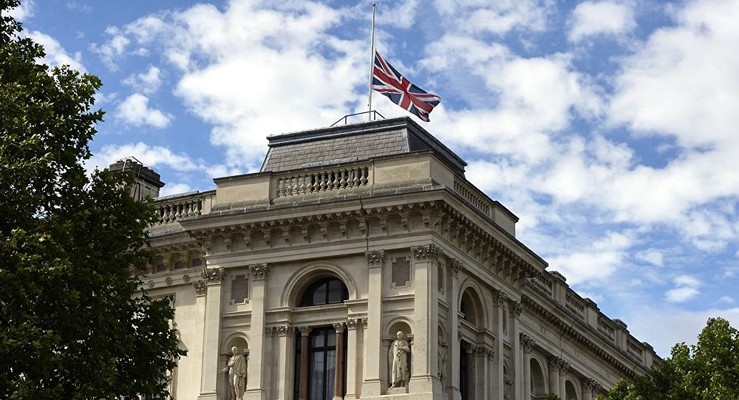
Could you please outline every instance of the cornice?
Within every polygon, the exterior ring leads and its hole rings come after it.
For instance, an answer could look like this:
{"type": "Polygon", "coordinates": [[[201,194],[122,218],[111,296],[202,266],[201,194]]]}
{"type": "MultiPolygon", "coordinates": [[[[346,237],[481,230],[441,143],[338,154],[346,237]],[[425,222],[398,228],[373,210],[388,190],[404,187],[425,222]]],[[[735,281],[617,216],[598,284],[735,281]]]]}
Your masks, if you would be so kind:
{"type": "MultiPolygon", "coordinates": [[[[597,337],[597,333],[583,322],[577,319],[565,321],[547,309],[529,296],[522,294],[521,302],[524,307],[539,316],[566,335],[581,344],[593,354],[613,366],[627,377],[633,379],[637,374],[634,369],[623,363],[603,348],[606,347],[612,351],[628,358],[626,352],[620,349],[614,344],[605,340],[602,345],[594,342],[574,327],[578,324],[580,328],[588,331],[597,337]]],[[[642,365],[638,365],[646,372],[647,368],[642,365]]]]}

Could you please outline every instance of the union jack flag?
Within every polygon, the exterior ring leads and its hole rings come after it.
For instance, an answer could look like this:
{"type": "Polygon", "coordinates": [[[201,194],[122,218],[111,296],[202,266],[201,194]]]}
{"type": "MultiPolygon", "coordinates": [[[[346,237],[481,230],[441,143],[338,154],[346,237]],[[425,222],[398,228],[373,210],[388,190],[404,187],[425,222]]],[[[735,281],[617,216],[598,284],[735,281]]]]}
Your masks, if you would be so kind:
{"type": "Polygon", "coordinates": [[[441,98],[435,94],[427,92],[413,84],[404,77],[391,65],[382,58],[377,51],[375,52],[374,59],[372,86],[374,90],[382,94],[401,107],[413,114],[417,116],[422,120],[428,122],[430,113],[436,105],[440,104],[441,98]]]}

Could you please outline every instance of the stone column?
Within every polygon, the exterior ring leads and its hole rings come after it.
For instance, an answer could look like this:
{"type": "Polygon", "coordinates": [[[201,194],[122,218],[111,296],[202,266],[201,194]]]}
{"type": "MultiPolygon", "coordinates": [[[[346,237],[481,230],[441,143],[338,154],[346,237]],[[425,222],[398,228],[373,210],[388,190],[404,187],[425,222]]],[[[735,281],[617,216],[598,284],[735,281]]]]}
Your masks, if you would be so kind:
{"type": "Polygon", "coordinates": [[[301,340],[300,376],[299,377],[299,400],[308,400],[309,371],[309,349],[310,345],[309,341],[310,327],[300,327],[299,329],[301,340]]]}
{"type": "Polygon", "coordinates": [[[549,375],[549,393],[554,394],[558,396],[560,395],[560,363],[562,359],[558,357],[550,357],[548,361],[549,375]]]}
{"type": "Polygon", "coordinates": [[[603,387],[596,381],[592,379],[585,379],[582,384],[582,394],[583,400],[594,400],[598,393],[603,387]]]}
{"type": "Polygon", "coordinates": [[[569,372],[570,364],[566,361],[560,358],[560,363],[559,367],[560,371],[560,386],[559,384],[560,391],[557,395],[562,399],[564,399],[566,394],[566,388],[565,384],[566,378],[569,372]]]}
{"type": "Polygon", "coordinates": [[[359,331],[366,320],[350,318],[348,319],[346,324],[347,328],[347,361],[346,370],[347,378],[345,399],[353,399],[358,397],[357,388],[358,390],[357,383],[359,362],[358,357],[360,353],[358,347],[359,342],[358,337],[359,331]]]}
{"type": "MultiPolygon", "coordinates": [[[[512,319],[513,346],[512,353],[514,355],[513,362],[513,376],[515,382],[522,382],[521,376],[524,374],[523,369],[523,354],[520,343],[520,318],[522,311],[522,306],[520,302],[512,302],[511,305],[510,311],[512,319]]],[[[523,398],[523,393],[524,389],[521,384],[516,384],[513,389],[515,394],[513,395],[518,399],[523,398]]]]}
{"type": "Polygon", "coordinates": [[[504,319],[508,317],[505,311],[505,307],[508,301],[507,295],[501,291],[497,291],[496,297],[497,323],[495,327],[496,343],[495,353],[498,354],[495,372],[495,377],[493,384],[495,391],[495,398],[501,399],[505,399],[504,362],[504,338],[506,334],[504,331],[504,319]]]}
{"type": "Polygon", "coordinates": [[[385,259],[383,250],[377,250],[375,251],[369,251],[365,253],[368,265],[368,295],[367,328],[365,333],[364,360],[364,369],[363,367],[364,378],[361,392],[363,396],[378,396],[382,394],[383,388],[382,382],[380,376],[380,364],[385,359],[381,353],[382,327],[382,271],[385,259]]]}
{"type": "Polygon", "coordinates": [[[521,347],[523,351],[523,395],[523,399],[527,400],[531,400],[531,382],[530,359],[530,354],[532,350],[535,343],[534,339],[524,333],[520,333],[520,339],[521,347]]]}
{"type": "Polygon", "coordinates": [[[461,400],[459,367],[461,360],[459,330],[459,290],[458,273],[461,268],[461,262],[455,259],[447,264],[448,272],[451,276],[448,293],[449,293],[449,308],[450,306],[448,342],[450,354],[449,359],[450,381],[450,386],[448,389],[448,393],[450,400],[461,400]]]}
{"type": "Polygon", "coordinates": [[[475,383],[476,387],[475,392],[477,394],[477,398],[488,399],[491,393],[490,389],[489,378],[490,371],[489,366],[489,355],[493,350],[488,348],[486,345],[478,345],[475,349],[475,358],[476,362],[475,371],[476,369],[475,378],[475,383]]]}
{"type": "Polygon", "coordinates": [[[414,275],[414,286],[415,292],[414,296],[413,333],[413,341],[411,371],[411,378],[409,384],[409,393],[432,393],[441,394],[440,382],[436,373],[438,362],[438,319],[437,274],[439,251],[433,243],[428,245],[411,247],[414,275]]]}
{"type": "Polygon", "coordinates": [[[292,362],[295,352],[294,329],[289,326],[277,326],[278,344],[278,373],[277,395],[279,400],[285,400],[292,397],[292,391],[294,379],[294,370],[292,362]]]}
{"type": "Polygon", "coordinates": [[[247,400],[265,400],[265,392],[263,386],[268,370],[264,361],[266,344],[265,341],[265,315],[266,283],[269,271],[267,264],[255,264],[249,266],[251,276],[252,288],[250,295],[251,311],[251,322],[250,331],[251,335],[250,354],[250,361],[247,369],[248,373],[247,386],[244,398],[247,400]]]}
{"type": "MultiPolygon", "coordinates": [[[[220,334],[222,290],[221,284],[226,274],[224,268],[203,268],[201,275],[205,284],[205,303],[203,337],[202,349],[203,348],[201,383],[201,392],[198,400],[212,399],[217,399],[217,388],[218,374],[222,366],[219,366],[220,334]]],[[[196,290],[203,290],[201,283],[199,288],[196,284],[196,290]]]]}
{"type": "Polygon", "coordinates": [[[334,323],[333,325],[336,331],[336,362],[335,366],[336,370],[335,374],[334,391],[334,400],[340,400],[344,398],[344,378],[345,364],[344,357],[345,323],[334,323]]]}

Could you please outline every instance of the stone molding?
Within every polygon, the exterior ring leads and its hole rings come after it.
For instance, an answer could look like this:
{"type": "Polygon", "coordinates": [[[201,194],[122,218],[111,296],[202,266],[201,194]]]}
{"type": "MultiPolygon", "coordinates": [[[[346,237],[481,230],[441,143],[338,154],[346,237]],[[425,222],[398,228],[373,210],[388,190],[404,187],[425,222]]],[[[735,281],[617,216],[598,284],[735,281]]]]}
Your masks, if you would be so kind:
{"type": "Polygon", "coordinates": [[[269,266],[263,263],[261,264],[255,264],[249,265],[250,274],[253,280],[266,280],[269,274],[269,266]]]}
{"type": "Polygon", "coordinates": [[[439,259],[440,251],[438,247],[432,244],[427,245],[419,246],[414,246],[410,248],[412,256],[414,261],[434,261],[439,259]]]}

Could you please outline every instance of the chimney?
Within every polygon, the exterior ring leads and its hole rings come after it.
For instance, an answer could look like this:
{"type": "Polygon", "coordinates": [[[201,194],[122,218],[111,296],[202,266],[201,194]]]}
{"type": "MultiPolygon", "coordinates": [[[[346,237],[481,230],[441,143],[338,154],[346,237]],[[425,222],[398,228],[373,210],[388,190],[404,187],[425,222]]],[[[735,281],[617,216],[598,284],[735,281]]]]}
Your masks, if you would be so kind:
{"type": "Polygon", "coordinates": [[[112,172],[131,172],[135,178],[134,184],[131,190],[132,197],[137,200],[142,200],[148,197],[154,198],[159,197],[159,190],[166,184],[160,180],[160,175],[144,165],[134,157],[128,157],[128,158],[120,160],[110,165],[109,170],[112,172]]]}

